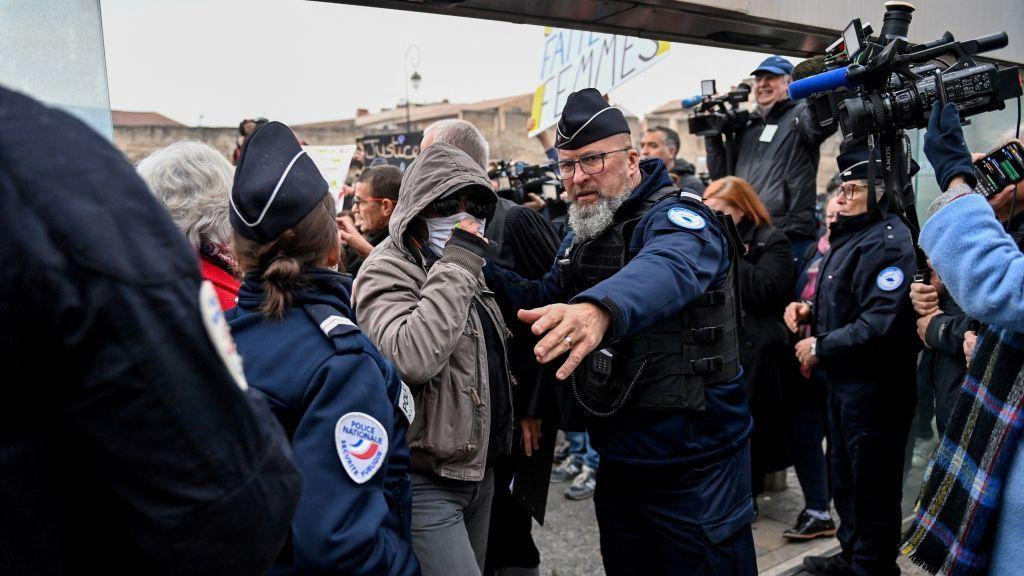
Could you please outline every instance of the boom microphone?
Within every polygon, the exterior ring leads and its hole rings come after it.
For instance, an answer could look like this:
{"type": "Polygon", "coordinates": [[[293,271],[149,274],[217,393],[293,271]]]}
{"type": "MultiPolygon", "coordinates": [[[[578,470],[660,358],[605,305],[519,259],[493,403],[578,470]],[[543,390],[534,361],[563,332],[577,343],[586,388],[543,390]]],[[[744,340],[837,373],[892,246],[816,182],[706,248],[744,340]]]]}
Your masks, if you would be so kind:
{"type": "Polygon", "coordinates": [[[852,88],[858,84],[848,79],[848,67],[843,67],[792,82],[789,86],[789,94],[790,98],[795,100],[807,98],[809,96],[816,93],[835,90],[840,87],[852,88]]]}

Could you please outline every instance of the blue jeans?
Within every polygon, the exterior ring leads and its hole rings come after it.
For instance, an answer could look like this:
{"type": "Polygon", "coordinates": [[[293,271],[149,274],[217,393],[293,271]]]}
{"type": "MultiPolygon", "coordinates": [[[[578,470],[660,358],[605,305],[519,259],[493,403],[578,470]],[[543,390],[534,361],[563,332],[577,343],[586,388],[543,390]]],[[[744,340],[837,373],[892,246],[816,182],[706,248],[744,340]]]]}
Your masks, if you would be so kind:
{"type": "Polygon", "coordinates": [[[600,459],[589,440],[589,434],[585,432],[567,432],[565,434],[570,445],[570,454],[582,455],[584,464],[597,471],[600,459]]]}

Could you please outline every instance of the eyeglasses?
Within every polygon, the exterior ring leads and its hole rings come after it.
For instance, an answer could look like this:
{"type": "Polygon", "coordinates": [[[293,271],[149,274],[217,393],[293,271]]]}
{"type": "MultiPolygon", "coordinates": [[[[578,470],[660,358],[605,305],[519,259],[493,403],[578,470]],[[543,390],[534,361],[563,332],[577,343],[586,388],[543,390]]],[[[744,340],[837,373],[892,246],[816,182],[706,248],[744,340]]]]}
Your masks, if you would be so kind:
{"type": "Polygon", "coordinates": [[[632,145],[618,150],[586,155],[575,161],[561,161],[557,162],[552,165],[560,180],[571,180],[574,176],[576,165],[578,164],[586,175],[595,175],[600,173],[604,170],[605,164],[605,157],[610,154],[632,150],[632,145]]]}
{"type": "Polygon", "coordinates": [[[836,196],[844,198],[846,200],[851,200],[855,194],[856,190],[861,189],[867,190],[868,186],[851,182],[844,182],[836,189],[836,196]]]}
{"type": "Polygon", "coordinates": [[[389,199],[372,197],[364,199],[361,199],[357,197],[353,197],[352,204],[351,202],[353,208],[357,207],[364,203],[379,203],[383,201],[389,199]]]}

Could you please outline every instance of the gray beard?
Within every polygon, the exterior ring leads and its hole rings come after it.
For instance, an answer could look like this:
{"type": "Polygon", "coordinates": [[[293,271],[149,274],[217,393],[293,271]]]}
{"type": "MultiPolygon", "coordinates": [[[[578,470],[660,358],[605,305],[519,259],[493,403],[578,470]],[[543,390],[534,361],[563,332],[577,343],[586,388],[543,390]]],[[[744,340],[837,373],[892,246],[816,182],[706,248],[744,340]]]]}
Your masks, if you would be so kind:
{"type": "Polygon", "coordinates": [[[608,197],[600,196],[598,201],[592,206],[583,206],[576,202],[571,203],[568,209],[568,226],[573,230],[575,238],[581,241],[589,240],[598,236],[610,227],[614,222],[615,213],[629,195],[623,194],[616,197],[608,197]]]}

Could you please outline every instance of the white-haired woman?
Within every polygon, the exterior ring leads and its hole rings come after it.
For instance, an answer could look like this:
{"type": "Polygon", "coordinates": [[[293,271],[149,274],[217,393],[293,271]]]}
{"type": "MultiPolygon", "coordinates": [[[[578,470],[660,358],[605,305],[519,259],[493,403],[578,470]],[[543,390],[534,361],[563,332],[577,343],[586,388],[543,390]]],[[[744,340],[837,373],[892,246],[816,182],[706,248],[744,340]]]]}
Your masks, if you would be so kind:
{"type": "Polygon", "coordinates": [[[157,198],[168,210],[172,218],[199,255],[202,276],[214,285],[223,311],[235,307],[239,286],[236,263],[230,248],[231,229],[228,218],[228,203],[233,177],[233,168],[224,156],[209,145],[195,141],[183,140],[153,152],[137,165],[137,171],[157,198]]]}

